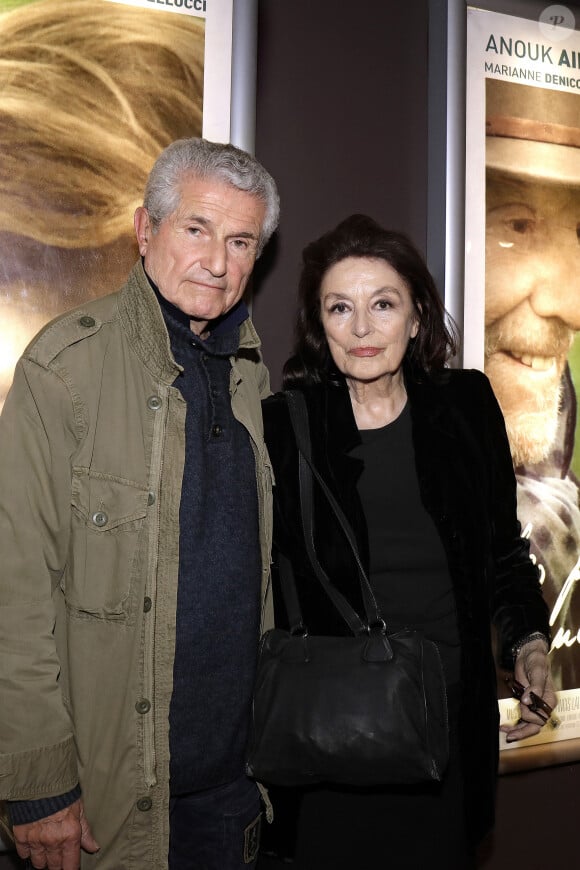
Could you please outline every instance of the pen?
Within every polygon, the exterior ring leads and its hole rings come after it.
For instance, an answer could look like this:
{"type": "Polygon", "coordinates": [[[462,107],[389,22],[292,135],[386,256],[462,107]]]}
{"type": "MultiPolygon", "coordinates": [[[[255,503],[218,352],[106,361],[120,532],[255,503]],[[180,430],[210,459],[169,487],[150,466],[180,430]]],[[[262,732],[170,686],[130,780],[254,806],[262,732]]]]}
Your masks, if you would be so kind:
{"type": "MultiPolygon", "coordinates": [[[[545,724],[550,723],[551,727],[556,728],[561,724],[557,716],[553,715],[553,708],[533,691],[530,692],[531,703],[527,705],[530,710],[541,718],[545,724]]],[[[520,701],[526,689],[518,680],[506,677],[506,681],[510,687],[513,696],[520,701]]]]}

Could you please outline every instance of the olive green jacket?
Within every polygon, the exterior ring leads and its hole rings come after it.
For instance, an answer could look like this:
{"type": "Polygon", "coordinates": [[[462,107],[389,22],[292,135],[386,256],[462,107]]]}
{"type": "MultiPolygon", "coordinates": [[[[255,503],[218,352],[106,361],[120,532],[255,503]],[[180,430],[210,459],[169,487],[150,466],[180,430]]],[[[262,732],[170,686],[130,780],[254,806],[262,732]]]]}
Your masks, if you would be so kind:
{"type": "MultiPolygon", "coordinates": [[[[80,781],[88,820],[102,850],[94,856],[83,855],[82,868],[160,870],[167,866],[169,779],[168,716],[172,688],[178,560],[180,493],[184,460],[186,403],[173,383],[180,369],[173,358],[161,310],[139,262],[120,292],[95,301],[48,324],[27,349],[19,362],[0,424],[0,799],[32,799],[64,793],[80,781]]],[[[271,534],[271,469],[263,438],[260,399],[269,393],[269,377],[260,357],[258,336],[249,320],[242,325],[239,352],[231,361],[230,393],[233,413],[249,432],[256,463],[263,579],[262,622],[271,623],[268,587],[271,534]]]]}

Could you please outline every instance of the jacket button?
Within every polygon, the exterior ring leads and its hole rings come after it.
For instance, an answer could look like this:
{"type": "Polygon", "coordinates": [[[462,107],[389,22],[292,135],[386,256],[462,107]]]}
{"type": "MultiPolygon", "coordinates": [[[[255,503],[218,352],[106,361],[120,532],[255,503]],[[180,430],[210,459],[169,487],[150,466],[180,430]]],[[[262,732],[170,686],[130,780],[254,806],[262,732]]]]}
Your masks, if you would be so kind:
{"type": "Polygon", "coordinates": [[[138,800],[136,805],[138,810],[142,812],[148,812],[152,807],[152,800],[149,798],[142,798],[138,800]]]}
{"type": "Polygon", "coordinates": [[[150,597],[146,596],[144,599],[143,605],[143,609],[145,613],[149,612],[151,610],[152,606],[152,601],[150,597]]]}
{"type": "Polygon", "coordinates": [[[94,327],[96,323],[95,319],[89,316],[85,315],[80,318],[79,322],[81,326],[88,328],[94,327]]]}
{"type": "Polygon", "coordinates": [[[135,705],[136,711],[140,714],[145,714],[150,711],[151,707],[150,702],[146,699],[140,699],[135,705]]]}
{"type": "Polygon", "coordinates": [[[108,521],[108,515],[102,511],[98,511],[93,514],[92,519],[93,523],[98,527],[102,527],[106,525],[108,521]]]}
{"type": "Polygon", "coordinates": [[[147,503],[149,506],[153,505],[156,499],[155,495],[153,492],[149,492],[148,497],[147,503]]]}
{"type": "Polygon", "coordinates": [[[149,397],[147,401],[147,405],[150,410],[155,410],[155,411],[160,409],[162,405],[162,401],[159,396],[154,395],[149,397]]]}
{"type": "Polygon", "coordinates": [[[221,425],[217,424],[212,427],[212,433],[213,437],[218,437],[222,435],[223,429],[221,425]]]}

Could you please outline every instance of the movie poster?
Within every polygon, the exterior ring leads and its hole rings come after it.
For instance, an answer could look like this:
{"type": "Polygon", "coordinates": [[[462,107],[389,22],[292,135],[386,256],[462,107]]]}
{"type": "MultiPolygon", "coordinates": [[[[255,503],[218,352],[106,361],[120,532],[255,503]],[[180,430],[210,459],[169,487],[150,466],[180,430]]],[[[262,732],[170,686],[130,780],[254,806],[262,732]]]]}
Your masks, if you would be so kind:
{"type": "MultiPolygon", "coordinates": [[[[551,660],[559,701],[557,716],[536,737],[516,745],[500,740],[503,769],[551,763],[580,757],[580,511],[579,506],[580,442],[577,411],[580,383],[580,37],[571,8],[550,7],[535,21],[473,8],[467,9],[466,234],[464,329],[464,365],[486,370],[503,411],[517,477],[519,518],[540,571],[544,595],[551,614],[552,635],[551,660]]],[[[502,720],[518,717],[515,701],[501,699],[502,720]]]]}
{"type": "Polygon", "coordinates": [[[176,138],[198,135],[217,141],[230,141],[230,116],[233,0],[0,0],[0,410],[11,382],[14,365],[29,340],[50,319],[68,309],[121,286],[139,254],[133,232],[133,213],[140,203],[147,175],[158,154],[176,138]]]}

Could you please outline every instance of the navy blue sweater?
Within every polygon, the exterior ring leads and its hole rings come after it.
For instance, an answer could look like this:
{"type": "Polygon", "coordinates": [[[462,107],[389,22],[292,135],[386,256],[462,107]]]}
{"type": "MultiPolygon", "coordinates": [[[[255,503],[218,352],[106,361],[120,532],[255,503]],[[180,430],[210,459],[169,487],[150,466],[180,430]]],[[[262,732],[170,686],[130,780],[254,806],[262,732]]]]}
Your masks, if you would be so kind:
{"type": "Polygon", "coordinates": [[[229,359],[239,348],[239,325],[248,315],[244,305],[239,305],[213,326],[211,335],[204,342],[190,331],[189,318],[159,295],[175,359],[184,369],[174,383],[187,401],[185,462],[180,509],[180,551],[173,695],[170,710],[171,794],[181,794],[213,787],[233,781],[243,773],[259,628],[260,556],[255,459],[248,434],[232,414],[229,388],[231,364],[229,359]]]}

